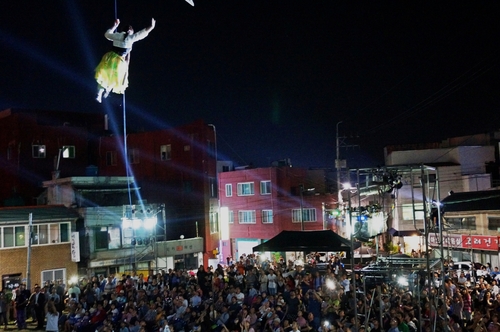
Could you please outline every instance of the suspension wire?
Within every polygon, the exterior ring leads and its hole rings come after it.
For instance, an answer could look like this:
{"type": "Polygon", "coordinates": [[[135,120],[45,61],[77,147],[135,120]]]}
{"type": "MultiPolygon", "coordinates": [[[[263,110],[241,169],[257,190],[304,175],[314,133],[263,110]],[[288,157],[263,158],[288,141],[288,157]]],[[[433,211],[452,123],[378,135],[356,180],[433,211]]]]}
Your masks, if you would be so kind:
{"type": "MultiPolygon", "coordinates": [[[[127,128],[126,111],[126,104],[125,91],[123,91],[122,102],[123,108],[122,106],[123,114],[123,136],[124,156],[126,173],[127,181],[127,188],[129,203],[130,206],[132,206],[131,185],[128,179],[130,174],[130,167],[128,155],[127,136],[127,131],[126,126],[127,128]]],[[[117,10],[117,0],[114,0],[114,8],[115,20],[118,19],[117,10]]]]}
{"type": "Polygon", "coordinates": [[[126,170],[127,183],[129,204],[130,206],[132,205],[131,190],[131,186],[129,180],[128,182],[129,174],[129,169],[130,165],[129,164],[128,151],[127,142],[126,115],[126,103],[125,92],[124,90],[122,99],[123,109],[123,133],[124,155],[126,170]]]}

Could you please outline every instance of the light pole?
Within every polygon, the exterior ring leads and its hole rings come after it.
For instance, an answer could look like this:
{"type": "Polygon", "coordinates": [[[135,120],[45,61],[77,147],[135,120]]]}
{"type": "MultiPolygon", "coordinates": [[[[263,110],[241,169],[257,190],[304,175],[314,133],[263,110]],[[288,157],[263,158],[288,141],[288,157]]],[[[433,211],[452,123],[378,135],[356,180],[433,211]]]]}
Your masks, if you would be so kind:
{"type": "MultiPolygon", "coordinates": [[[[350,242],[351,248],[350,252],[351,258],[351,283],[352,291],[354,295],[355,303],[357,303],[357,291],[355,275],[355,271],[354,248],[354,225],[352,217],[351,191],[352,190],[348,190],[348,206],[349,212],[350,234],[350,242]]],[[[354,307],[354,319],[355,317],[354,325],[357,326],[357,304],[354,307]]],[[[357,185],[358,193],[359,196],[359,182],[357,185]]]]}
{"type": "Polygon", "coordinates": [[[303,212],[303,196],[304,186],[302,184],[299,186],[300,192],[300,216],[301,230],[304,231],[304,227],[303,212]]]}
{"type": "Polygon", "coordinates": [[[343,121],[339,121],[336,125],[336,163],[335,161],[336,171],[337,186],[338,196],[338,200],[339,204],[342,203],[341,189],[340,178],[341,165],[340,158],[340,152],[339,131],[339,126],[342,122],[343,121]]]}

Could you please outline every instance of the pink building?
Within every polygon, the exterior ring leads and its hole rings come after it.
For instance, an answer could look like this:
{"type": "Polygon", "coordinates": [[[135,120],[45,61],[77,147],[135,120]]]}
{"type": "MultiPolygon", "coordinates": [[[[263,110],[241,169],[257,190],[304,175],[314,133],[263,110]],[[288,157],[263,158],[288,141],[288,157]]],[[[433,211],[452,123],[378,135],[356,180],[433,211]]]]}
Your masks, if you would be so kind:
{"type": "Polygon", "coordinates": [[[310,170],[285,166],[275,167],[235,170],[235,171],[219,173],[219,190],[221,219],[226,210],[229,229],[228,239],[224,239],[221,247],[224,259],[229,256],[237,258],[243,254],[250,254],[254,246],[277,235],[284,230],[312,230],[335,229],[335,219],[330,217],[329,210],[336,207],[337,195],[327,192],[325,170],[310,170]]]}

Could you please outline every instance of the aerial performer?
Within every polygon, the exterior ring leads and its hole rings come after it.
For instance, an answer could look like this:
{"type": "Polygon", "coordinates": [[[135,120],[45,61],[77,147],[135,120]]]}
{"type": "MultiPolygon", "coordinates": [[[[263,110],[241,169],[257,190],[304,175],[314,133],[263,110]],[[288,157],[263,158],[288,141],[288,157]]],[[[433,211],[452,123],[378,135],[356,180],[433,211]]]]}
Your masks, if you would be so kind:
{"type": "Polygon", "coordinates": [[[154,29],[156,22],[153,17],[151,20],[151,26],[135,33],[131,25],[119,32],[115,32],[120,23],[120,19],[116,19],[113,26],[105,32],[105,38],[113,42],[112,50],[106,53],[102,58],[95,70],[95,78],[98,83],[96,100],[101,103],[103,97],[105,98],[112,92],[119,94],[123,94],[128,85],[128,77],[130,54],[134,43],[145,38],[154,29]]]}

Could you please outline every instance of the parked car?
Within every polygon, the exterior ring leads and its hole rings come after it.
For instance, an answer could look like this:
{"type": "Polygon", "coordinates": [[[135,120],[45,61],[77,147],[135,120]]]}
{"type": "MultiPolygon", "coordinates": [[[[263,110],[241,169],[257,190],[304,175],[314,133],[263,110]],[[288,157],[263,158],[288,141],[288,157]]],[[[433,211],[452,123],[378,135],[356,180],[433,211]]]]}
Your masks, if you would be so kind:
{"type": "Polygon", "coordinates": [[[454,262],[452,266],[448,268],[450,273],[454,272],[458,277],[463,271],[465,275],[470,274],[471,274],[474,269],[476,270],[476,276],[478,277],[485,276],[488,274],[485,266],[480,263],[473,263],[469,261],[463,261],[459,262],[454,262]]]}

